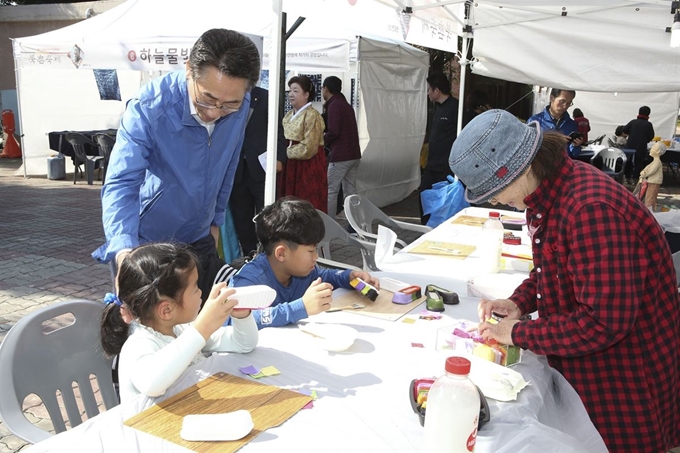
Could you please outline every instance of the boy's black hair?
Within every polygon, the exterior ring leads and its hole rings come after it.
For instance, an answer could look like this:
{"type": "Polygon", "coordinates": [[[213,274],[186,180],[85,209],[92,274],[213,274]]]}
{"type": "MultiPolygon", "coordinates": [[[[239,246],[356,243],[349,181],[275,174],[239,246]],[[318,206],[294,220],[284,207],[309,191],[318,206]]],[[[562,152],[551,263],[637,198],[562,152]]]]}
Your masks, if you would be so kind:
{"type": "Polygon", "coordinates": [[[651,109],[647,106],[643,106],[639,108],[639,115],[648,116],[650,115],[651,111],[651,109]]]}
{"type": "Polygon", "coordinates": [[[315,245],[322,241],[325,234],[325,226],[321,217],[310,202],[293,197],[284,197],[265,207],[256,218],[256,235],[266,255],[271,255],[277,243],[284,241],[292,250],[301,245],[315,245]]]}

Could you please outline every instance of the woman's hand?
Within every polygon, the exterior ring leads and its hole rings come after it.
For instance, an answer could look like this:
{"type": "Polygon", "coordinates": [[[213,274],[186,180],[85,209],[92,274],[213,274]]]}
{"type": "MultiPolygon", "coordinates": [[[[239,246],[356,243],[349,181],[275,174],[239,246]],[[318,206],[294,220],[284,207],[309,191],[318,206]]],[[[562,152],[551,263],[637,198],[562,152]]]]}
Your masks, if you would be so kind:
{"type": "Polygon", "coordinates": [[[496,323],[482,322],[478,328],[479,332],[485,340],[492,339],[503,345],[513,345],[512,338],[512,330],[514,325],[521,321],[515,319],[511,319],[505,318],[496,323]]]}
{"type": "Polygon", "coordinates": [[[518,320],[522,315],[522,313],[515,303],[508,299],[500,299],[492,300],[482,299],[478,306],[478,314],[480,321],[484,322],[491,317],[492,313],[496,313],[509,320],[518,320]]]}

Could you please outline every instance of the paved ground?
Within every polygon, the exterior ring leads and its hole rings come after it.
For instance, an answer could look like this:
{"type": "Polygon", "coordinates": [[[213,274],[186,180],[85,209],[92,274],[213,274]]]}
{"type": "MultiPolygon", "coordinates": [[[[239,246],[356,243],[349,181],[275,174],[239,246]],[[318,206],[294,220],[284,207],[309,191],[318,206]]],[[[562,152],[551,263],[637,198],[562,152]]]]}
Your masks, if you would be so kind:
{"type": "MultiPolygon", "coordinates": [[[[40,177],[27,179],[13,175],[22,163],[16,159],[0,159],[0,342],[17,320],[31,311],[58,301],[73,298],[100,300],[110,287],[108,267],[96,264],[89,254],[105,240],[101,225],[100,186],[97,181],[92,187],[80,180],[75,186],[70,180],[52,181],[40,177]]],[[[418,221],[418,198],[414,193],[402,202],[383,209],[387,214],[402,220],[418,221]]],[[[660,204],[680,207],[680,182],[668,174],[660,195],[660,204]]],[[[15,437],[0,423],[0,453],[20,451],[26,444],[15,437]]],[[[361,259],[357,253],[345,247],[333,249],[333,259],[361,266],[361,259]]],[[[49,426],[50,422],[43,408],[33,402],[27,411],[29,419],[43,426],[49,426]]]]}

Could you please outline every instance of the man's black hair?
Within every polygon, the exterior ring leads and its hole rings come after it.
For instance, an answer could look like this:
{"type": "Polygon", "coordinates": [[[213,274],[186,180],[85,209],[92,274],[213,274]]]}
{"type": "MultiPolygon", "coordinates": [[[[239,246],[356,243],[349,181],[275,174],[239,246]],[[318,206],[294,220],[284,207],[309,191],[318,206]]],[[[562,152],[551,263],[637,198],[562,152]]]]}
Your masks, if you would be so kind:
{"type": "Polygon", "coordinates": [[[340,93],[342,89],[342,83],[341,79],[335,76],[328,76],[323,82],[322,86],[327,88],[330,93],[334,95],[340,93]]]}

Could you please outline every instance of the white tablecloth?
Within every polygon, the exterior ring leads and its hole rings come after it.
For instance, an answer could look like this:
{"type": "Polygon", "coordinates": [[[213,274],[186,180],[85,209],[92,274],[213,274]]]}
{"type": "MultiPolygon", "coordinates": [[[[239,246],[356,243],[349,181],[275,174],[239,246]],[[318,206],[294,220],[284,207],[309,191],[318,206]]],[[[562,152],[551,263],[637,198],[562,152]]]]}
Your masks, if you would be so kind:
{"type": "MultiPolygon", "coordinates": [[[[485,274],[482,270],[481,254],[486,250],[482,245],[481,227],[453,224],[452,220],[464,215],[487,218],[490,211],[498,211],[501,215],[517,218],[524,218],[524,213],[495,209],[471,207],[463,210],[431,231],[425,234],[390,258],[379,262],[378,267],[384,271],[394,272],[427,278],[431,280],[444,279],[451,281],[450,288],[462,295],[467,293],[467,282],[473,278],[488,286],[494,286],[494,292],[488,296],[503,298],[510,296],[515,288],[528,276],[530,262],[523,260],[506,260],[510,269],[505,269],[497,274],[485,274]],[[414,254],[409,251],[426,241],[434,241],[470,245],[478,247],[463,260],[445,256],[414,254]]],[[[514,254],[530,254],[531,250],[526,228],[522,231],[511,231],[522,239],[522,246],[503,245],[503,252],[514,254]]]]}
{"type": "MultiPolygon", "coordinates": [[[[441,320],[428,321],[419,319],[413,324],[386,321],[351,312],[324,313],[313,317],[313,321],[345,324],[359,330],[359,337],[350,349],[339,354],[319,349],[314,339],[294,326],[262,329],[258,347],[249,354],[217,354],[190,368],[161,400],[220,370],[243,377],[237,368],[249,365],[260,367],[273,365],[281,371],[280,375],[264,378],[260,382],[291,389],[316,390],[318,397],[312,409],[302,410],[280,426],[268,430],[242,448],[243,453],[282,451],[315,452],[419,452],[423,438],[423,429],[410,406],[408,395],[409,383],[413,378],[443,375],[444,360],[449,354],[435,351],[437,330],[455,323],[454,318],[475,319],[477,300],[463,296],[459,305],[447,306],[445,316],[441,320]],[[413,347],[411,343],[422,343],[424,348],[413,347]]],[[[520,392],[517,402],[502,403],[489,400],[492,420],[479,431],[476,453],[569,452],[605,452],[606,448],[574,390],[560,374],[548,367],[545,359],[526,351],[522,363],[513,367],[531,384],[520,392]]],[[[29,452],[132,452],[177,452],[186,450],[176,445],[123,425],[123,421],[154,403],[151,399],[139,398],[132,403],[121,405],[73,429],[33,446],[29,452]]],[[[424,309],[422,304],[406,316],[413,318],[424,309]]],[[[453,282],[442,279],[436,282],[448,288],[453,282]]],[[[378,275],[398,278],[403,276],[386,273],[378,275]]]]}

